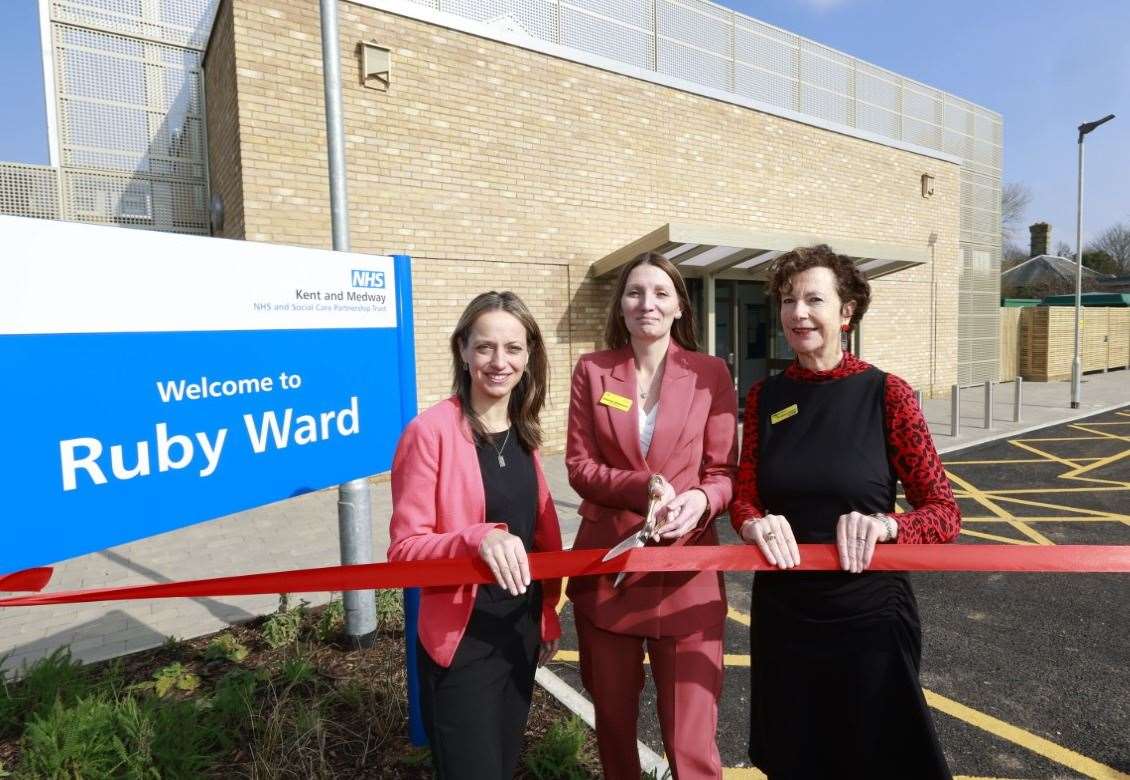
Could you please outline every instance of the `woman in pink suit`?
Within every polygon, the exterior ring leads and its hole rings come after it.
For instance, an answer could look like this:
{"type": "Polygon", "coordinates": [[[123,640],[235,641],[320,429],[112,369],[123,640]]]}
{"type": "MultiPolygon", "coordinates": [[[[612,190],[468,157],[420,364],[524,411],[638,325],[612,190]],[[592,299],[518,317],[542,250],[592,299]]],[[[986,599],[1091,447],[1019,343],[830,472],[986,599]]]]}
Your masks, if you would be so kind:
{"type": "MultiPolygon", "coordinates": [[[[660,544],[717,545],[713,521],[730,503],[736,467],[736,397],[730,373],[722,360],[698,352],[693,317],[685,284],[677,269],[660,254],[646,253],[623,268],[612,299],[605,334],[607,350],[582,356],[572,378],[566,461],[570,482],[584,500],[575,548],[609,548],[641,528],[649,499],[648,484],[654,474],[663,477],[657,532],[660,544]]],[[[666,754],[677,780],[722,776],[716,741],[717,712],[722,676],[722,641],[726,604],[721,574],[716,572],[629,574],[617,588],[614,575],[571,579],[568,588],[576,619],[583,683],[594,701],[600,757],[607,779],[636,780],[640,775],[636,741],[639,698],[644,682],[643,663],[645,644],[657,688],[659,717],[666,754]]]]}
{"type": "Polygon", "coordinates": [[[539,416],[547,391],[547,358],[540,330],[524,303],[511,292],[479,294],[466,308],[450,340],[454,366],[453,395],[420,414],[403,432],[393,463],[389,561],[481,557],[497,579],[496,585],[423,588],[418,630],[421,709],[438,778],[510,779],[517,765],[531,701],[535,669],[555,654],[561,630],[555,609],[560,593],[560,581],[532,582],[526,553],[562,549],[558,521],[538,456],[541,434],[539,416]]]}

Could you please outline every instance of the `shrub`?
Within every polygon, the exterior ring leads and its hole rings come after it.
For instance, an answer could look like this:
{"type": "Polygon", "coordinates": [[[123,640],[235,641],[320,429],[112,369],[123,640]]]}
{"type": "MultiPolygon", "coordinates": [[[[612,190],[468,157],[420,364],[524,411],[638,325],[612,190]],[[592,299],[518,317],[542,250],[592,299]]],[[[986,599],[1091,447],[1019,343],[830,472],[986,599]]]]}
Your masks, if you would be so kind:
{"type": "Polygon", "coordinates": [[[528,749],[524,763],[531,776],[537,780],[583,780],[589,778],[590,774],[583,764],[586,759],[585,744],[587,729],[586,725],[577,715],[565,720],[560,720],[552,725],[542,739],[528,749]]]}
{"type": "Polygon", "coordinates": [[[405,615],[403,605],[402,592],[398,590],[382,589],[375,592],[376,611],[376,626],[378,631],[382,631],[387,633],[403,631],[405,615]]]}
{"type": "Polygon", "coordinates": [[[280,598],[280,610],[265,620],[262,630],[263,641],[272,649],[276,649],[285,645],[292,644],[298,639],[305,613],[306,602],[302,602],[298,607],[290,608],[287,596],[283,594],[280,598]]]}
{"type": "Polygon", "coordinates": [[[342,599],[333,599],[325,605],[317,625],[316,632],[318,640],[326,643],[342,630],[344,623],[344,605],[342,599]]]}
{"type": "Polygon", "coordinates": [[[229,633],[224,633],[212,640],[204,652],[205,661],[226,660],[237,663],[245,659],[249,654],[249,649],[229,633]]]}
{"type": "Polygon", "coordinates": [[[25,721],[36,715],[46,715],[58,700],[66,707],[90,692],[94,686],[89,674],[80,662],[72,659],[69,648],[59,648],[46,657],[39,659],[30,665],[24,664],[20,681],[9,680],[5,672],[0,671],[0,738],[16,736],[22,731],[25,721]]]}
{"type": "Polygon", "coordinates": [[[120,763],[119,753],[115,745],[115,709],[112,703],[98,697],[78,698],[70,707],[57,699],[47,713],[34,715],[28,720],[23,739],[24,754],[20,769],[21,776],[41,778],[87,778],[111,776],[120,763]]]}
{"type": "Polygon", "coordinates": [[[175,690],[184,691],[194,691],[200,686],[200,678],[190,671],[179,662],[175,662],[156,671],[153,676],[153,689],[158,697],[165,697],[175,690]]]}

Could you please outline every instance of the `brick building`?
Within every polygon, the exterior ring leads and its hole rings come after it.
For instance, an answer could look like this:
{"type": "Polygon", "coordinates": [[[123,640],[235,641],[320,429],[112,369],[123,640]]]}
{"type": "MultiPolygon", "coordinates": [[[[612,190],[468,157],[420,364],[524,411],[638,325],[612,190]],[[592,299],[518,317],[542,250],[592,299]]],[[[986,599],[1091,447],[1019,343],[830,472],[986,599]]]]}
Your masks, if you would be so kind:
{"type": "MultiPolygon", "coordinates": [[[[1001,118],[986,109],[704,0],[341,0],[339,10],[352,249],[413,256],[419,401],[427,406],[448,392],[450,368],[446,340],[462,305],[479,290],[510,288],[524,296],[542,325],[551,351],[551,403],[546,419],[550,449],[562,446],[570,367],[578,355],[598,347],[612,280],[620,263],[645,248],[662,251],[680,266],[692,285],[703,348],[731,360],[739,393],[790,358],[762,281],[767,262],[791,246],[822,241],[855,258],[874,279],[875,300],[857,341],[861,355],[931,395],[997,376],[1001,118]],[[363,46],[389,62],[388,72],[365,77],[363,46]]],[[[199,232],[205,200],[223,203],[223,237],[311,246],[331,245],[318,3],[285,0],[173,0],[139,9],[139,19],[84,11],[80,1],[40,2],[52,31],[57,82],[47,99],[62,119],[50,142],[62,173],[113,184],[102,220],[143,228],[199,232]],[[101,128],[103,146],[142,150],[128,177],[64,170],[99,117],[72,110],[95,86],[146,120],[101,128]],[[98,44],[99,72],[120,74],[78,90],[79,56],[93,57],[90,43],[69,39],[76,23],[98,44]],[[202,162],[201,172],[173,167],[169,185],[160,170],[183,158],[202,162]],[[165,193],[192,186],[192,197],[163,206],[165,193]],[[186,54],[152,42],[138,49],[134,38],[179,42],[186,54]],[[185,114],[162,123],[166,104],[185,114]],[[132,126],[152,138],[125,138],[132,126]]]]}

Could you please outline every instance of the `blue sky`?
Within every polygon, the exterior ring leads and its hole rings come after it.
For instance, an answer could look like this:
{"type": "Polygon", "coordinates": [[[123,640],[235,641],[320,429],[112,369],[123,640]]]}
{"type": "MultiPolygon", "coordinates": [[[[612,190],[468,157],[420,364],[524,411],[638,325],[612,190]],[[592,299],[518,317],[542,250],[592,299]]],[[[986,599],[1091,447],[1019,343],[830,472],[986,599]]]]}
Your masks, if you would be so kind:
{"type": "MultiPolygon", "coordinates": [[[[724,4],[778,26],[1000,112],[1005,122],[1005,180],[1025,183],[1034,194],[1024,221],[1046,220],[1053,225],[1053,239],[1075,244],[1076,126],[1114,112],[1119,117],[1088,137],[1085,199],[1085,234],[1092,235],[1117,221],[1130,223],[1130,4],[1124,0],[977,0],[948,0],[944,3],[912,0],[725,0],[724,4]]],[[[0,143],[0,160],[39,163],[48,161],[37,0],[0,0],[0,143]]]]}

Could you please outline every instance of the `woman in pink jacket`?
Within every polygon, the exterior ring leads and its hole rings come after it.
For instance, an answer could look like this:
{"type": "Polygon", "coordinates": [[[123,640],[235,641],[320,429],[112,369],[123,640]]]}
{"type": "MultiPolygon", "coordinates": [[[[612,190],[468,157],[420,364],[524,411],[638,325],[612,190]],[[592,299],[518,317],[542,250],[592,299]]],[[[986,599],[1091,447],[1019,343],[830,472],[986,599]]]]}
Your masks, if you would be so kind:
{"type": "Polygon", "coordinates": [[[538,456],[541,434],[539,415],[547,393],[547,359],[541,332],[525,304],[510,291],[479,294],[465,309],[450,340],[454,366],[453,395],[418,415],[403,432],[392,466],[393,510],[389,561],[481,557],[491,569],[497,584],[422,589],[418,632],[422,713],[437,777],[497,780],[514,776],[531,701],[534,671],[556,652],[560,628],[555,608],[560,592],[560,581],[531,581],[527,552],[561,550],[559,525],[538,456]]]}
{"type": "MultiPolygon", "coordinates": [[[[612,298],[605,334],[608,349],[581,357],[572,378],[566,461],[570,482],[583,500],[575,548],[610,548],[643,525],[652,477],[660,475],[663,493],[657,513],[659,544],[717,545],[713,521],[730,503],[736,466],[736,397],[730,373],[721,359],[698,352],[693,317],[685,284],[677,269],[661,255],[648,252],[624,266],[612,298]]],[[[583,681],[595,704],[597,737],[604,774],[610,780],[639,779],[636,733],[645,644],[656,685],[660,725],[666,753],[676,780],[722,777],[716,738],[718,700],[722,678],[722,637],[726,607],[720,572],[629,574],[617,587],[614,576],[571,578],[567,590],[574,604],[583,681]]]]}

